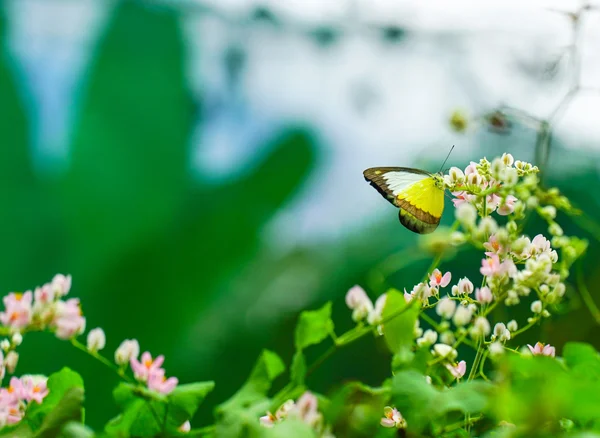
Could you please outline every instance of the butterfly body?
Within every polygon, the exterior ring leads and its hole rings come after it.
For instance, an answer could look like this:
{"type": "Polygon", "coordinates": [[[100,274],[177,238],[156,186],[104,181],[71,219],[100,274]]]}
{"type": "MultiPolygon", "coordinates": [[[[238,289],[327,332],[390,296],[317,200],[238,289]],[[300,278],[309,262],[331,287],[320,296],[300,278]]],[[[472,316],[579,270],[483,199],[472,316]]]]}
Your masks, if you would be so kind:
{"type": "Polygon", "coordinates": [[[375,167],[364,170],[363,174],[366,180],[383,196],[390,202],[399,208],[399,218],[401,223],[410,230],[420,234],[432,233],[437,227],[440,221],[444,206],[444,186],[443,177],[439,174],[434,174],[417,169],[400,167],[375,167]]]}

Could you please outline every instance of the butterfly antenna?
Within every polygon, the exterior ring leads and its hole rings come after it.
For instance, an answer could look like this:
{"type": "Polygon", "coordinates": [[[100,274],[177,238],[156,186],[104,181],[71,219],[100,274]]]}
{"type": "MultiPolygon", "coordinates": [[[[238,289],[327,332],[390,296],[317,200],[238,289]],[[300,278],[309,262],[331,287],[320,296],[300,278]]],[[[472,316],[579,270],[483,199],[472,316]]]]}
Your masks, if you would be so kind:
{"type": "Polygon", "coordinates": [[[455,146],[456,145],[453,145],[444,161],[442,164],[441,168],[440,166],[440,171],[438,172],[441,172],[449,157],[455,146]]]}

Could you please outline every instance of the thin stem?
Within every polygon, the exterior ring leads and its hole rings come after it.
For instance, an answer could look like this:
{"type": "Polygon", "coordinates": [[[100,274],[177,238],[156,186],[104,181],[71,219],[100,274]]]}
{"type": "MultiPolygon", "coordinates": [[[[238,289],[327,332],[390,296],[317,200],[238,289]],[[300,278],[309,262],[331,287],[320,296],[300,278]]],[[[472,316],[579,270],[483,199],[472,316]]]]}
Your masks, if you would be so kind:
{"type": "Polygon", "coordinates": [[[108,367],[112,370],[123,379],[130,383],[135,382],[119,368],[107,359],[95,352],[88,350],[86,346],[81,343],[75,338],[71,339],[71,344],[76,348],[82,351],[96,359],[108,367]]]}
{"type": "Polygon", "coordinates": [[[476,370],[477,368],[483,352],[483,337],[481,337],[479,341],[479,342],[475,358],[468,377],[467,381],[471,381],[475,376],[476,370]]]}
{"type": "Polygon", "coordinates": [[[596,323],[600,324],[600,310],[594,301],[584,281],[582,266],[579,262],[577,272],[577,283],[580,294],[585,304],[590,312],[596,323]]]}

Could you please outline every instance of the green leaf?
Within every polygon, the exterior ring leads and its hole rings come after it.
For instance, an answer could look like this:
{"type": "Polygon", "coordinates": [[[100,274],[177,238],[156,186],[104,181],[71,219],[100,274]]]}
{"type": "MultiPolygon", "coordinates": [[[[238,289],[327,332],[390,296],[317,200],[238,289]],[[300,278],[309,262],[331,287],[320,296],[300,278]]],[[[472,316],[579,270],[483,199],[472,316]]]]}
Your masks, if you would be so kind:
{"type": "Polygon", "coordinates": [[[140,436],[152,436],[160,432],[162,428],[162,421],[167,405],[165,396],[148,391],[143,388],[134,386],[129,384],[122,383],[117,386],[113,392],[113,396],[117,404],[121,407],[122,413],[113,419],[106,425],[105,430],[110,435],[119,437],[140,436]]]}
{"type": "Polygon", "coordinates": [[[286,438],[290,437],[297,438],[317,438],[317,435],[308,424],[296,419],[289,418],[270,429],[265,428],[261,436],[265,438],[286,438]]]}
{"type": "Polygon", "coordinates": [[[383,320],[392,317],[394,318],[383,324],[384,337],[389,348],[398,358],[401,364],[412,357],[410,354],[414,340],[414,330],[419,311],[418,306],[406,303],[404,296],[397,290],[388,290],[385,306],[383,312],[383,320]],[[398,316],[393,317],[408,307],[410,307],[398,316]]]}
{"type": "Polygon", "coordinates": [[[482,381],[475,381],[460,383],[446,390],[439,390],[427,383],[423,375],[414,370],[406,370],[398,373],[393,377],[392,392],[392,400],[394,404],[407,420],[409,425],[409,429],[415,432],[421,432],[427,427],[435,426],[435,421],[452,412],[457,412],[463,415],[484,412],[488,410],[488,403],[492,393],[492,385],[482,381]]]}
{"type": "Polygon", "coordinates": [[[584,376],[589,379],[591,378],[600,379],[600,355],[590,344],[575,342],[568,342],[563,349],[563,357],[568,367],[572,369],[573,373],[584,376]]]}
{"type": "Polygon", "coordinates": [[[84,398],[84,388],[75,386],[68,389],[52,411],[47,414],[39,430],[35,436],[41,438],[51,438],[56,436],[63,428],[67,424],[73,421],[82,421],[82,410],[84,398]]]}
{"type": "MultiPolygon", "coordinates": [[[[70,390],[74,388],[80,388],[83,395],[83,388],[84,384],[83,380],[79,374],[66,367],[59,371],[50,375],[47,382],[49,393],[44,399],[42,404],[32,403],[29,407],[26,414],[25,419],[34,432],[41,426],[45,416],[55,409],[70,390]]],[[[81,418],[81,411],[78,417],[81,418]]]]}
{"type": "Polygon", "coordinates": [[[216,410],[217,414],[221,414],[236,407],[247,407],[255,402],[265,398],[274,380],[285,371],[285,366],[283,362],[276,353],[267,350],[263,350],[248,379],[241,389],[232,396],[229,400],[218,406],[216,410]]]}
{"type": "Polygon", "coordinates": [[[196,412],[200,404],[204,399],[208,393],[212,391],[214,387],[214,382],[210,381],[208,382],[199,382],[190,384],[178,385],[168,396],[168,412],[167,427],[171,429],[176,429],[181,426],[184,422],[190,420],[196,412]]]}
{"type": "Polygon", "coordinates": [[[334,332],[334,324],[331,318],[331,314],[332,302],[327,302],[324,306],[317,310],[311,311],[305,311],[301,313],[295,332],[295,345],[297,350],[301,350],[312,345],[318,344],[324,340],[334,332]]]}
{"type": "Polygon", "coordinates": [[[304,385],[304,381],[307,370],[306,361],[304,355],[300,349],[294,354],[291,366],[290,373],[291,382],[298,386],[304,385]]]}
{"type": "Polygon", "coordinates": [[[69,422],[63,427],[59,436],[61,438],[93,438],[95,435],[93,431],[82,423],[74,422],[69,422]]]}

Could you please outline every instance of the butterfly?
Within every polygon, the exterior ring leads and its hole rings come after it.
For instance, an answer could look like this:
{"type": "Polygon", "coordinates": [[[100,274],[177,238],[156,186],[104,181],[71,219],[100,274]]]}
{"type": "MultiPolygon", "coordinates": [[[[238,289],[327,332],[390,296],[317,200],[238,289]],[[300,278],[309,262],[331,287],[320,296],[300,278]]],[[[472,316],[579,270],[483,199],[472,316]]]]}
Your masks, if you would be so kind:
{"type": "Polygon", "coordinates": [[[370,183],[378,192],[390,202],[399,208],[399,220],[407,229],[420,234],[427,234],[432,232],[438,227],[444,208],[444,185],[443,174],[439,172],[435,174],[419,169],[400,167],[375,167],[364,170],[363,174],[366,181],[370,183]]]}

